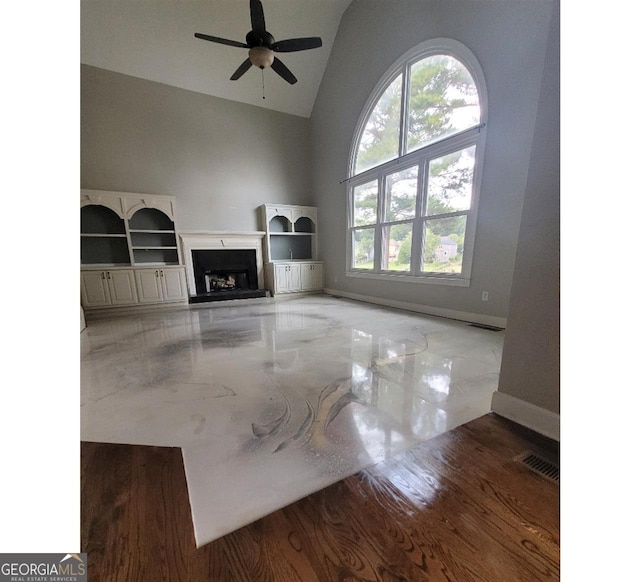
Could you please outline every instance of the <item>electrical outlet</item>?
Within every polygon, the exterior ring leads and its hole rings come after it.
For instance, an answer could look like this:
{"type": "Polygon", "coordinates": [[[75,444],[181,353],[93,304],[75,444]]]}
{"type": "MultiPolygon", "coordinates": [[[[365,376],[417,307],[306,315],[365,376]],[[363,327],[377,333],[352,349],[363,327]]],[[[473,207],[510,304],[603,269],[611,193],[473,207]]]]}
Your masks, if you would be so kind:
{"type": "Polygon", "coordinates": [[[481,297],[482,301],[488,301],[489,299],[489,292],[487,291],[483,291],[481,297]]]}

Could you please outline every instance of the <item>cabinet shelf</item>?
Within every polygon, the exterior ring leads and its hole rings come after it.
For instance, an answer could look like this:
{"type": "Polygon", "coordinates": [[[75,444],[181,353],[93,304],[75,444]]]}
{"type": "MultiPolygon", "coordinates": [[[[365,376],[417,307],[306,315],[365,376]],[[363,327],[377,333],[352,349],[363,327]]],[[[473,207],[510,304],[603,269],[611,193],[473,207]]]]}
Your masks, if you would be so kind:
{"type": "Polygon", "coordinates": [[[131,248],[134,250],[177,250],[177,246],[136,246],[131,248]]]}
{"type": "Polygon", "coordinates": [[[135,251],[177,251],[176,237],[174,231],[170,231],[163,229],[150,229],[146,230],[140,229],[135,229],[130,231],[132,249],[137,262],[138,258],[135,251]]]}
{"type": "Polygon", "coordinates": [[[116,270],[130,269],[131,265],[129,263],[123,264],[125,263],[82,263],[82,271],[89,270],[116,270]]]}
{"type": "Polygon", "coordinates": [[[277,232],[269,234],[272,237],[310,237],[315,236],[315,233],[299,232],[277,232]]]}
{"type": "Polygon", "coordinates": [[[167,262],[154,262],[151,261],[147,262],[138,262],[135,266],[142,268],[157,268],[175,266],[179,266],[179,263],[175,262],[165,261],[167,262]]]}
{"type": "Polygon", "coordinates": [[[81,233],[81,237],[90,238],[126,238],[126,234],[119,234],[97,233],[89,233],[83,232],[85,233],[81,233]]]}
{"type": "Polygon", "coordinates": [[[162,234],[166,234],[170,233],[175,234],[175,230],[171,229],[131,229],[130,227],[129,231],[132,233],[147,233],[162,234]]]}

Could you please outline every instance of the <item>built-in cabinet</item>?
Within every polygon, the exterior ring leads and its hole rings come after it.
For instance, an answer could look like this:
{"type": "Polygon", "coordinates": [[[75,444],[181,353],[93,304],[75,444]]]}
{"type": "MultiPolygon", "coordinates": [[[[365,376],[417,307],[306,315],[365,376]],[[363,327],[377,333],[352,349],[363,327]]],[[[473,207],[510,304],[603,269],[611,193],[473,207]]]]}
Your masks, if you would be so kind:
{"type": "Polygon", "coordinates": [[[268,287],[274,294],[319,291],[323,289],[323,263],[317,260],[317,208],[309,206],[266,204],[261,208],[263,228],[266,232],[265,241],[265,257],[268,287]]]}
{"type": "Polygon", "coordinates": [[[88,190],[81,190],[81,231],[80,240],[81,262],[81,300],[84,308],[89,309],[180,302],[186,302],[188,298],[185,270],[181,264],[175,228],[175,198],[167,196],[88,190]]]}
{"type": "Polygon", "coordinates": [[[323,285],[323,266],[322,262],[301,262],[275,263],[269,263],[268,270],[271,274],[271,278],[274,282],[274,293],[291,293],[307,291],[318,291],[322,289],[323,285]]]}
{"type": "Polygon", "coordinates": [[[323,264],[320,262],[315,262],[311,263],[301,263],[301,282],[300,286],[302,291],[323,289],[323,264]]]}
{"type": "Polygon", "coordinates": [[[140,303],[154,303],[180,301],[187,296],[186,283],[183,270],[174,268],[148,269],[136,269],[135,274],[136,282],[136,286],[138,290],[138,299],[140,303]]]}
{"type": "Polygon", "coordinates": [[[137,303],[137,293],[133,269],[111,269],[109,270],[95,270],[81,271],[81,293],[82,305],[87,308],[128,305],[137,303]]]}

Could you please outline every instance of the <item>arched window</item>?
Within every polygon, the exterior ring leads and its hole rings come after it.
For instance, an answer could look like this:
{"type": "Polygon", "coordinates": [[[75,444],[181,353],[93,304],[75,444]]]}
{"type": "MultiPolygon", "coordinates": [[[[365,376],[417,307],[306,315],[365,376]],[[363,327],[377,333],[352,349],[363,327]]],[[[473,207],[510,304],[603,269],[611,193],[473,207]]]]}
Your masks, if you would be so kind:
{"type": "Polygon", "coordinates": [[[487,106],[485,85],[480,67],[472,53],[459,42],[449,39],[438,39],[420,44],[396,62],[382,79],[370,98],[361,116],[353,142],[349,167],[349,274],[354,276],[397,277],[407,280],[469,285],[473,242],[477,212],[480,174],[487,106]]]}

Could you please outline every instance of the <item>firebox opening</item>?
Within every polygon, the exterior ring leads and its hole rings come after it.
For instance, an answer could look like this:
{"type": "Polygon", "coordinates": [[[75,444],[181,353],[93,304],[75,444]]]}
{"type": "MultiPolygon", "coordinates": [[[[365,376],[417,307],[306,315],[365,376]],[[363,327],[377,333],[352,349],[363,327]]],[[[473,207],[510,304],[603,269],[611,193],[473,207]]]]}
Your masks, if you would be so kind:
{"type": "Polygon", "coordinates": [[[220,299],[259,297],[268,296],[268,291],[259,289],[256,253],[254,249],[208,249],[206,250],[192,250],[192,255],[196,292],[196,296],[190,297],[190,302],[213,301],[220,299]]]}
{"type": "Polygon", "coordinates": [[[227,291],[235,289],[249,289],[248,278],[246,271],[244,272],[205,272],[205,287],[207,292],[214,292],[227,291]]]}

